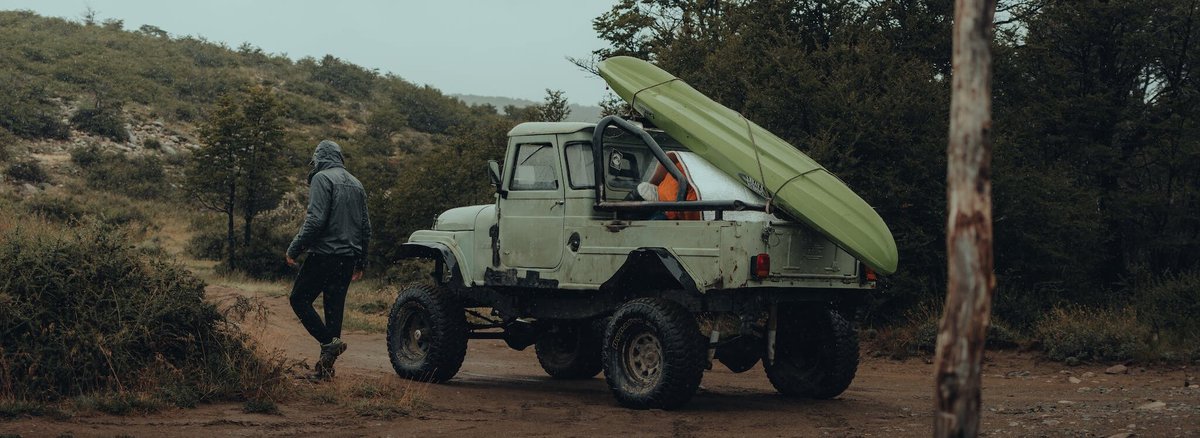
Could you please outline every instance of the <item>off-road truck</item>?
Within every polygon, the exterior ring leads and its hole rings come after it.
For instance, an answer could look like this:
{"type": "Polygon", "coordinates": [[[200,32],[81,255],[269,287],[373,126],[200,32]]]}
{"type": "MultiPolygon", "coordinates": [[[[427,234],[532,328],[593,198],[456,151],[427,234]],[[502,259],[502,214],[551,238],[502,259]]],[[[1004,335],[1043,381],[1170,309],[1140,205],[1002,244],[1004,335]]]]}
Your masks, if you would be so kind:
{"type": "Polygon", "coordinates": [[[705,162],[665,132],[613,116],[598,123],[522,123],[511,130],[503,164],[488,162],[488,175],[496,189],[495,204],[455,208],[438,215],[432,229],[414,232],[400,250],[404,258],[432,259],[432,282],[403,288],[389,314],[387,341],[391,363],[400,377],[442,383],[459,371],[469,339],[501,339],[518,351],[532,345],[543,370],[556,379],[589,379],[602,372],[618,403],[631,408],[678,408],[698,390],[703,372],[717,361],[736,373],[750,370],[761,360],[770,383],[784,395],[824,399],[840,395],[852,381],[858,364],[858,338],[851,322],[857,303],[877,285],[873,271],[822,233],[779,210],[767,213],[767,200],[731,176],[698,178],[705,162]],[[738,192],[737,199],[702,196],[700,200],[675,202],[638,200],[636,187],[660,166],[679,181],[681,200],[689,185],[703,193],[738,192]],[[703,211],[701,220],[654,220],[647,217],[659,211],[703,211]],[[685,157],[686,170],[676,165],[671,156],[685,157]]]}

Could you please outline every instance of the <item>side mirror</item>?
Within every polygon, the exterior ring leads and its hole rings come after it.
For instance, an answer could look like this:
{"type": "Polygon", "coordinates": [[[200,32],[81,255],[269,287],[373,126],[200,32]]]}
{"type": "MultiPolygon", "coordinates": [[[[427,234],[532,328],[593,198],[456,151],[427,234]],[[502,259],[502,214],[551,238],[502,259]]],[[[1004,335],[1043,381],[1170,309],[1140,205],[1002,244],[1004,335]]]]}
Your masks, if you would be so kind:
{"type": "Polygon", "coordinates": [[[495,160],[488,160],[488,171],[491,185],[499,188],[501,181],[499,163],[495,160]]]}
{"type": "Polygon", "coordinates": [[[488,174],[490,181],[490,183],[502,197],[506,197],[506,192],[500,188],[501,184],[501,173],[499,163],[495,160],[488,160],[488,174]]]}

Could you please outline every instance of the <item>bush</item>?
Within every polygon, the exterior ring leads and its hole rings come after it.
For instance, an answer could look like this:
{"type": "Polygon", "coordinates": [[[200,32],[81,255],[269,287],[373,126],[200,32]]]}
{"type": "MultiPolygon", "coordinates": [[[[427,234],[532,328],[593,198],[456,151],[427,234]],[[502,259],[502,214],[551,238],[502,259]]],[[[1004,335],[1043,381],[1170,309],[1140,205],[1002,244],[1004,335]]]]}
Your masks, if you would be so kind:
{"type": "MultiPolygon", "coordinates": [[[[296,230],[293,221],[283,211],[273,211],[259,216],[254,224],[250,246],[244,246],[242,229],[240,223],[235,230],[235,271],[242,273],[254,279],[273,280],[289,277],[295,274],[294,269],[286,265],[283,254],[290,243],[296,230]]],[[[226,223],[222,220],[208,219],[194,225],[196,232],[189,241],[186,250],[190,256],[205,260],[225,260],[227,256],[227,246],[226,223]]],[[[217,266],[218,273],[230,273],[231,269],[227,263],[223,262],[217,266]]]]}
{"type": "Polygon", "coordinates": [[[1135,292],[1136,308],[1139,321],[1146,325],[1155,336],[1160,353],[1168,356],[1178,354],[1200,358],[1200,318],[1195,317],[1200,314],[1200,272],[1193,271],[1187,273],[1155,279],[1137,288],[1135,292]]]}
{"type": "Polygon", "coordinates": [[[90,221],[99,222],[112,226],[124,226],[138,223],[149,225],[149,219],[144,212],[124,199],[110,196],[83,196],[76,198],[72,197],[43,195],[34,197],[24,203],[28,211],[51,221],[71,226],[78,226],[90,221]]]}
{"type": "MultiPolygon", "coordinates": [[[[253,306],[246,300],[239,300],[229,313],[222,313],[204,299],[205,284],[182,266],[160,257],[148,257],[133,248],[123,232],[95,222],[71,229],[45,224],[30,224],[23,219],[0,237],[0,303],[0,376],[0,398],[43,400],[110,392],[142,394],[170,389],[178,400],[265,399],[278,390],[285,368],[280,361],[265,360],[256,355],[252,344],[233,322],[239,316],[244,317],[253,306]]],[[[143,409],[141,396],[106,405],[103,410],[143,409]]]]}
{"type": "Polygon", "coordinates": [[[104,158],[104,152],[97,145],[90,145],[90,146],[75,148],[70,151],[71,161],[85,169],[89,168],[96,164],[101,162],[104,158]]]}
{"type": "Polygon", "coordinates": [[[147,149],[154,150],[162,150],[162,143],[157,139],[151,138],[143,141],[143,147],[147,149]]]}
{"type": "Polygon", "coordinates": [[[118,142],[127,142],[131,139],[125,127],[124,117],[121,112],[121,104],[107,106],[103,106],[95,108],[80,108],[70,119],[71,124],[81,131],[103,136],[118,142]]]}
{"type": "MultiPolygon", "coordinates": [[[[906,322],[902,324],[880,330],[875,339],[875,346],[883,353],[895,359],[901,359],[916,355],[929,355],[935,353],[941,313],[940,308],[930,305],[923,305],[906,312],[906,322]]],[[[985,340],[985,348],[996,349],[1013,348],[1019,346],[1022,337],[1006,323],[992,315],[985,340]]]]}
{"type": "Polygon", "coordinates": [[[45,172],[37,161],[32,159],[25,160],[13,163],[8,166],[6,173],[9,177],[17,181],[37,184],[38,183],[48,182],[50,180],[49,175],[45,172]]]}
{"type": "Polygon", "coordinates": [[[1147,346],[1148,332],[1138,321],[1133,308],[1124,308],[1113,310],[1082,307],[1059,307],[1050,311],[1036,324],[1035,332],[1047,356],[1052,360],[1063,361],[1073,358],[1080,360],[1109,361],[1122,361],[1146,356],[1149,352],[1147,346]]]}
{"type": "Polygon", "coordinates": [[[71,150],[72,160],[84,169],[87,183],[90,187],[123,194],[140,199],[160,199],[168,196],[172,192],[163,165],[162,160],[155,156],[149,155],[129,156],[123,153],[110,153],[102,151],[99,147],[94,145],[71,150]]]}
{"type": "Polygon", "coordinates": [[[215,261],[222,260],[226,255],[227,236],[224,230],[215,226],[212,226],[196,231],[188,242],[186,249],[187,254],[198,259],[215,261]]]}
{"type": "Polygon", "coordinates": [[[11,157],[10,147],[16,141],[16,137],[5,129],[0,128],[0,162],[8,161],[11,157]]]}
{"type": "Polygon", "coordinates": [[[43,79],[18,74],[14,72],[6,71],[0,74],[0,127],[18,136],[26,138],[39,138],[66,139],[70,135],[67,126],[60,121],[58,105],[50,100],[50,95],[46,91],[46,84],[43,79]]]}

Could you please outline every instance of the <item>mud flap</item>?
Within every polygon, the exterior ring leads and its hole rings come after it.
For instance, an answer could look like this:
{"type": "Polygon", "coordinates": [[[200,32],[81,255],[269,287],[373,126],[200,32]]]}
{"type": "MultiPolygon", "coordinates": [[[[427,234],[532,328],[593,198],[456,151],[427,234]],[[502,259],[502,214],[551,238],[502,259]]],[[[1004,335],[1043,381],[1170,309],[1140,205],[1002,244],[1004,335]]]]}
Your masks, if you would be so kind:
{"type": "Polygon", "coordinates": [[[701,293],[695,281],[679,261],[670,252],[663,248],[640,248],[630,252],[626,261],[611,278],[601,285],[601,291],[628,291],[636,288],[644,290],[680,290],[697,294],[701,293]]]}

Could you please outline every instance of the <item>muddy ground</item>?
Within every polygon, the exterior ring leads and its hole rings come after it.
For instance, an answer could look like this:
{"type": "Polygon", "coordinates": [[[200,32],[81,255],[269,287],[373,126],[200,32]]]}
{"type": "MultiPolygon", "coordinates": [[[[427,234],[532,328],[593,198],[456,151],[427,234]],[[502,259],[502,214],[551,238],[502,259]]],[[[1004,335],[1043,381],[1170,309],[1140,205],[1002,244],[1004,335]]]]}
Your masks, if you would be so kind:
{"type": "MultiPolygon", "coordinates": [[[[247,414],[240,403],[213,404],[191,409],[175,409],[144,416],[79,415],[65,420],[38,418],[0,421],[0,435],[41,436],[336,436],[415,436],[496,437],[541,436],[753,437],[828,436],[897,437],[930,435],[933,387],[932,366],[921,359],[901,361],[872,357],[866,349],[855,381],[844,394],[833,400],[817,401],[786,398],[775,394],[760,366],[739,375],[719,366],[705,375],[701,392],[683,409],[675,411],[633,411],[617,406],[601,376],[585,381],[550,380],[539,367],[532,350],[512,351],[501,341],[471,341],[463,369],[450,383],[438,385],[417,384],[400,379],[390,370],[383,334],[349,333],[344,337],[351,347],[338,364],[338,379],[343,388],[350,383],[407,392],[400,402],[404,411],[391,420],[365,415],[344,403],[321,402],[323,387],[294,381],[295,394],[279,405],[279,414],[247,414]]],[[[1124,373],[1106,374],[1109,364],[1089,364],[1073,367],[1038,360],[1032,353],[988,352],[984,370],[982,436],[1127,436],[1148,437],[1200,436],[1200,377],[1191,366],[1131,366],[1124,373]]],[[[290,357],[312,362],[318,350],[291,313],[284,296],[265,297],[272,314],[261,336],[290,357]]],[[[243,292],[213,285],[209,293],[216,299],[243,292]]]]}

